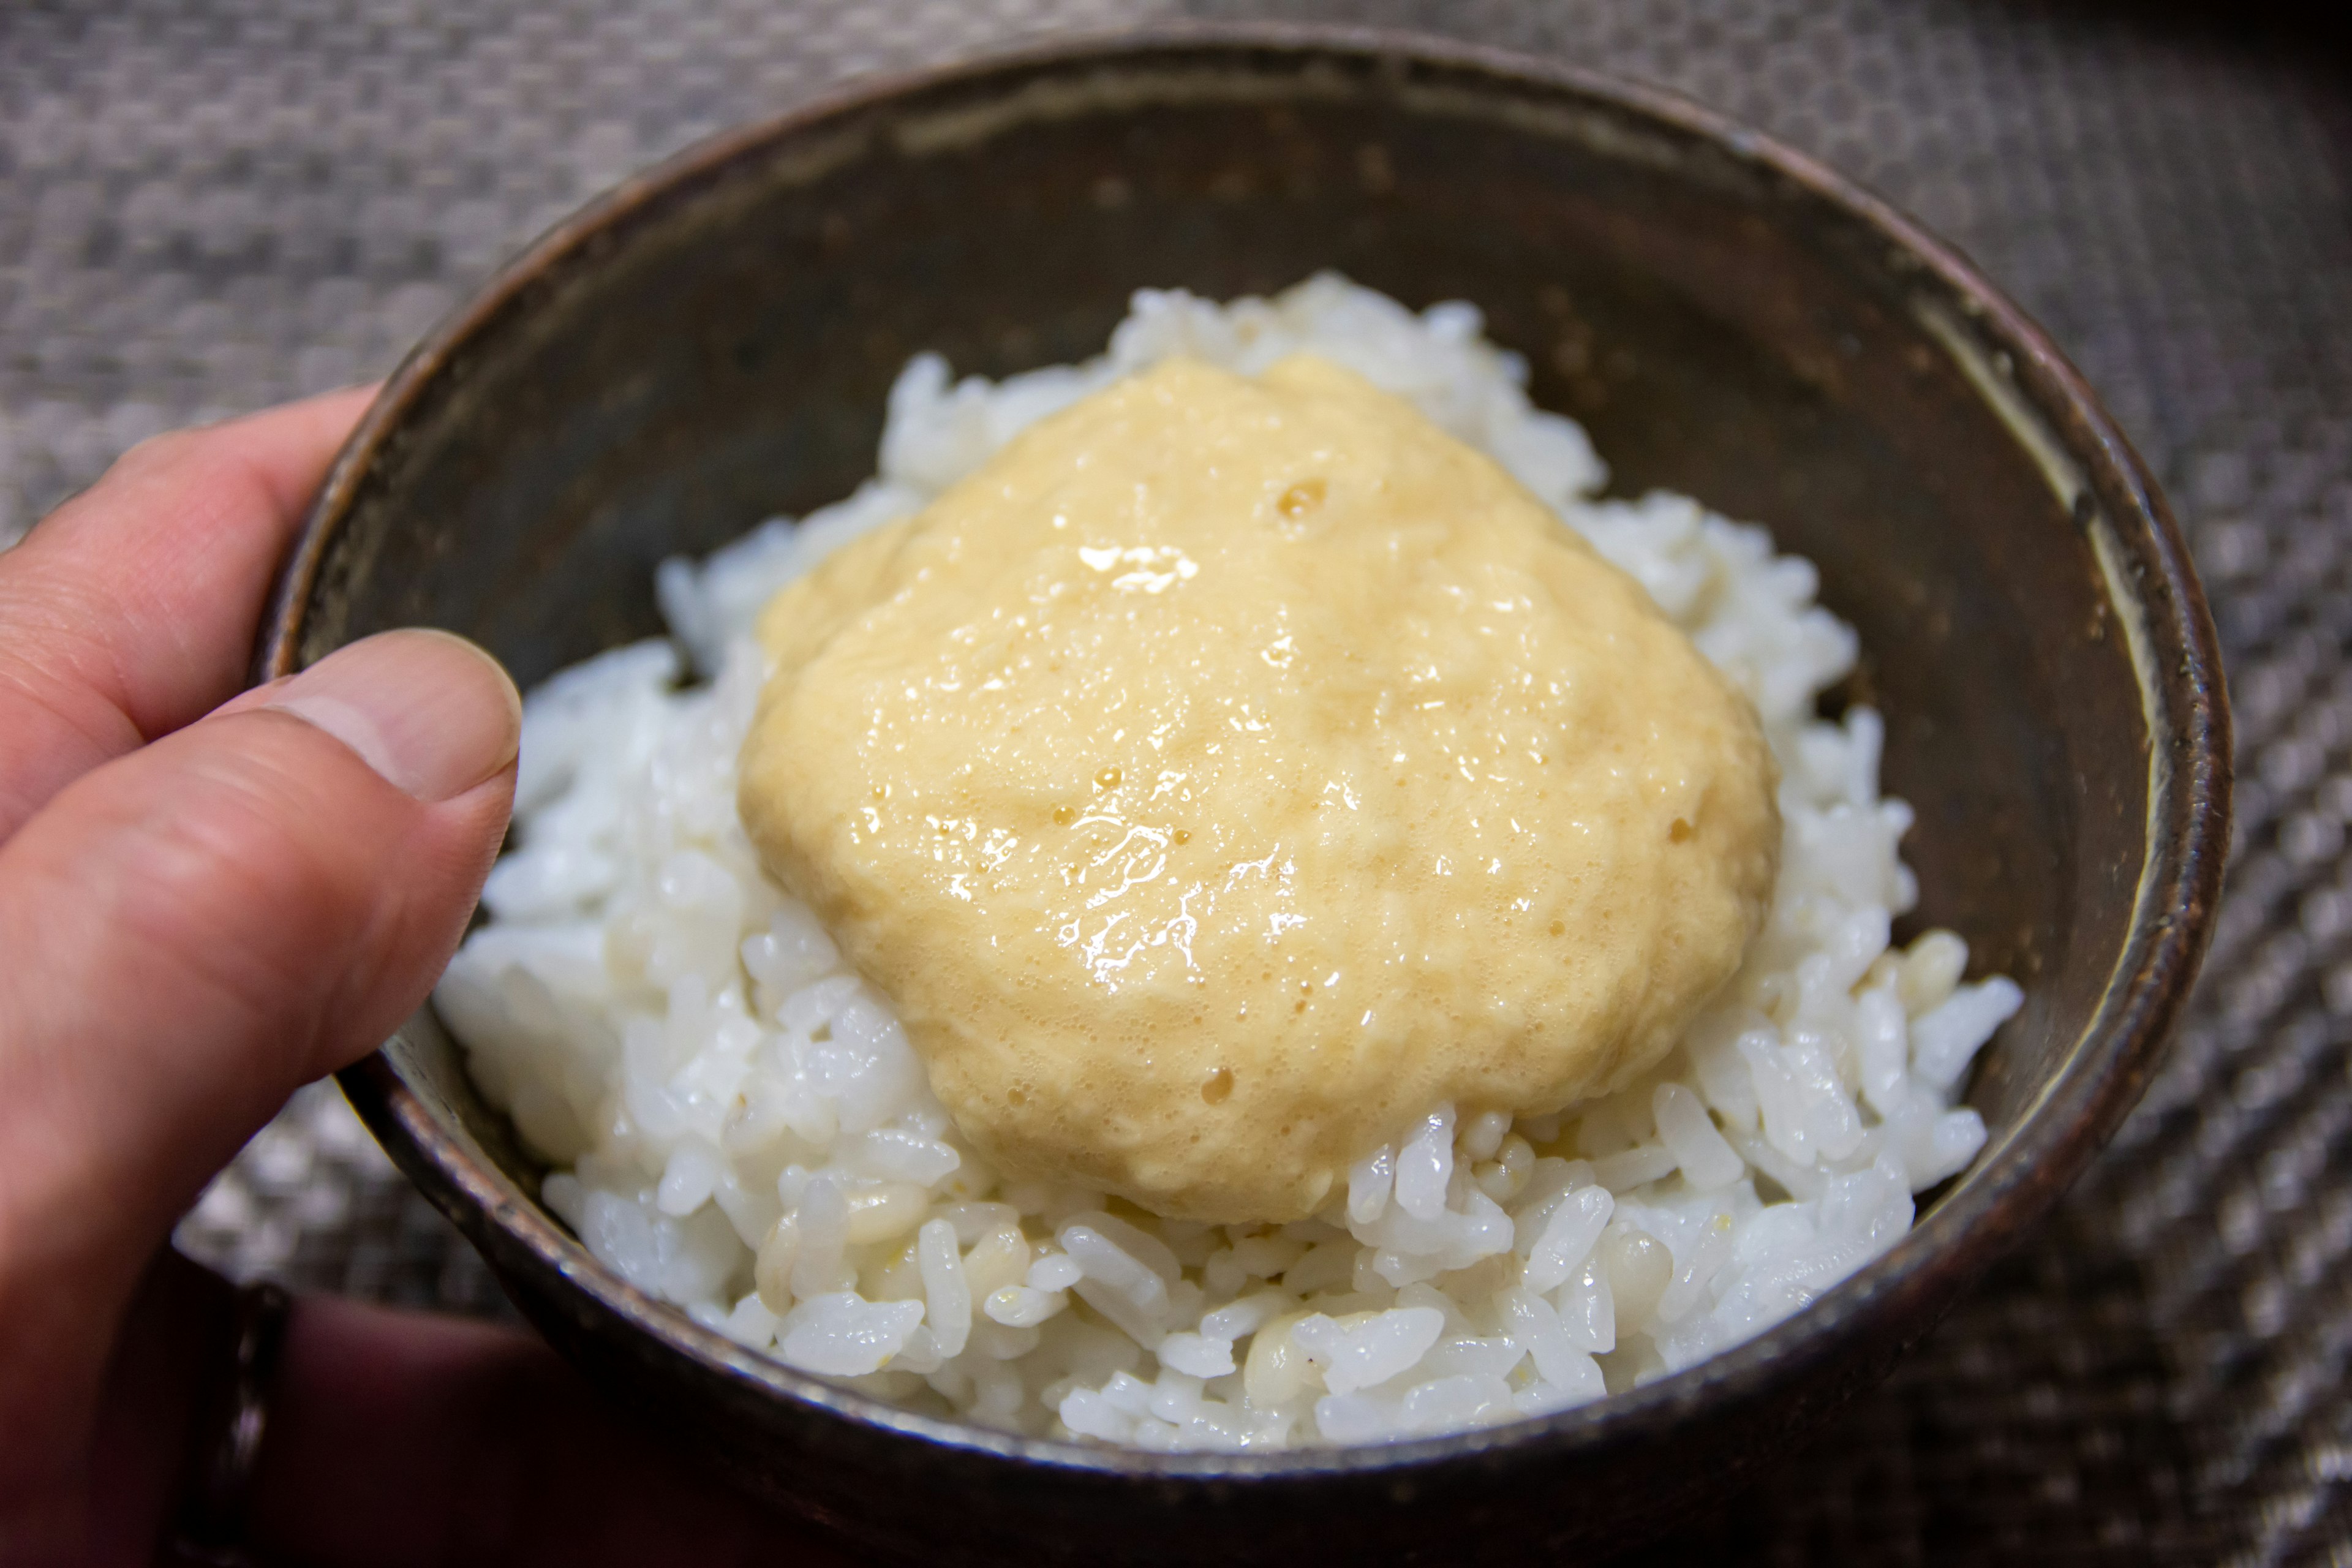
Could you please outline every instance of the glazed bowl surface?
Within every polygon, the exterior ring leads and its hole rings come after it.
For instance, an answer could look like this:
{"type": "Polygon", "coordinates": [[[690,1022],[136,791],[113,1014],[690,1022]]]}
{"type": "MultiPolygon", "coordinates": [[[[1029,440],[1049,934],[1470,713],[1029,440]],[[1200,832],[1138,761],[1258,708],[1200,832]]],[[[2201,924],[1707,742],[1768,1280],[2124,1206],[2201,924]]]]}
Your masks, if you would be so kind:
{"type": "Polygon", "coordinates": [[[917,351],[988,376],[1095,353],[1135,288],[1181,286],[1214,299],[1271,291],[1328,268],[1416,306],[1463,298],[1530,364],[1535,402],[1582,421],[1623,494],[1673,489],[1771,532],[1821,568],[1822,602],[1859,631],[1864,664],[1843,694],[1886,715],[1885,788],[1917,810],[1906,851],[1923,891],[1908,926],[1948,925],[2027,995],[1970,1084],[1990,1142],[1892,1252],[1759,1339],[1622,1396],[1539,1421],[1392,1446],[1238,1456],[1161,1455],[1015,1437],[906,1413],[753,1355],[625,1284],[535,1201],[541,1171],[479,1097],[429,1007],[342,1081],[386,1150],[480,1249],[531,1321],[602,1385],[745,1486],[841,1531],[870,1554],[1006,1562],[1410,1560],[1617,1546],[1738,1482],[1887,1366],[2078,1173],[2138,1094],[2204,949],[2227,842],[2228,720],[2213,634],[2176,527],[2128,443],[2047,339],[1947,246],[1809,160],[1668,95],[1563,68],[1404,37],[1328,30],[1228,28],[1080,42],[861,88],[716,139],[615,191],[543,238],[415,352],[387,385],[330,476],[288,568],[257,662],[270,677],[378,629],[434,624],[481,642],[527,687],[574,660],[655,632],[654,566],[843,496],[872,470],[887,388],[917,351]]]}

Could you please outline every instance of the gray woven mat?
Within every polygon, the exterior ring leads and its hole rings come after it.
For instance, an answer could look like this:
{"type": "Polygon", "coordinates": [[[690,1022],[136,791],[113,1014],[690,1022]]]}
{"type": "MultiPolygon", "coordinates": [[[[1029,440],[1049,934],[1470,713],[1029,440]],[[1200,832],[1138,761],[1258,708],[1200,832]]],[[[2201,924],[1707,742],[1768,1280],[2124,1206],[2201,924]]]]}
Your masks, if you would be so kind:
{"type": "MultiPolygon", "coordinates": [[[[2211,12],[2011,0],[1654,0],[1539,4],[1243,5],[1237,0],[903,0],[899,3],[396,0],[192,2],[0,9],[0,540],[156,428],[375,374],[507,251],[612,179],[705,132],[857,72],[969,53],[1025,33],[1206,12],[1329,16],[1412,25],[1578,58],[1678,87],[1860,175],[1963,245],[2056,334],[2108,398],[2172,493],[2215,597],[2239,710],[2242,842],[2208,985],[2170,1066],[2116,1146],[2034,1240],[1973,1293],[1898,1372],[1774,1479],[1654,1555],[1769,1562],[2352,1562],[2352,205],[2343,163],[2352,78],[2320,43],[2211,12]]],[[[500,1310],[480,1264],[387,1168],[329,1090],[310,1090],[245,1153],[183,1228],[185,1246],[235,1271],[460,1310],[500,1310]]]]}

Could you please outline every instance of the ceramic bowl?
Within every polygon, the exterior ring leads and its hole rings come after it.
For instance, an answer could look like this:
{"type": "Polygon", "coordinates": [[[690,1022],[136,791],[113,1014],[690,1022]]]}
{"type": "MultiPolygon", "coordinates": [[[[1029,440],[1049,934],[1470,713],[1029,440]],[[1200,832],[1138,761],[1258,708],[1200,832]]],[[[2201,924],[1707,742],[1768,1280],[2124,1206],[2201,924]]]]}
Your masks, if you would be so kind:
{"type": "Polygon", "coordinates": [[[430,623],[487,645],[526,687],[574,659],[656,631],[654,565],[843,495],[872,470],[887,386],[918,350],[990,376],[1096,353],[1136,287],[1180,285],[1213,298],[1272,290],[1329,267],[1415,305],[1465,298],[1531,367],[1534,399],[1583,421],[1623,494],[1665,486],[1770,530],[1821,567],[1822,601],[1858,629],[1866,660],[1847,691],[1886,715],[1885,787],[1917,809],[1907,849],[1924,892],[1915,921],[1960,931],[1980,971],[2016,975],[2027,998],[1972,1079],[1990,1142],[1893,1251],[1765,1335],[1681,1373],[1554,1418],[1394,1446],[1247,1456],[1167,1456],[1003,1436],[903,1412],[754,1356],[624,1283],[535,1201],[541,1172],[480,1099],[428,1009],[343,1083],[392,1156],[477,1245],[527,1316],[592,1378],[740,1483],[842,1531],[870,1555],[1036,1563],[1390,1561],[1616,1546],[1734,1485],[1872,1379],[2074,1177],[2140,1091],[2208,936],[2227,842],[2228,731],[2218,653],[2181,540],[2145,468],[2051,342],[1947,245],[1813,162],[1676,98],[1571,68],[1390,35],[1232,28],[1079,43],[868,85],[715,139],[599,200],[511,264],[400,367],[333,469],[287,572],[258,662],[272,676],[380,628],[430,623]]]}

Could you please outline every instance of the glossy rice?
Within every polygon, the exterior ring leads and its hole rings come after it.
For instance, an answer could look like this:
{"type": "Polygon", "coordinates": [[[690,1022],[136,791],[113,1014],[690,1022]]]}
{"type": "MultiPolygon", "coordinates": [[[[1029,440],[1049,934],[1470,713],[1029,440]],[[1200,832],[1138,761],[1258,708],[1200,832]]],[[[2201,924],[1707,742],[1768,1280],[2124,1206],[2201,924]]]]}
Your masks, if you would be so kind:
{"type": "Polygon", "coordinates": [[[666,563],[656,587],[674,636],[610,652],[555,676],[528,699],[514,843],[484,891],[489,921],[467,939],[436,995],[483,1089],[554,1169],[542,1194],[604,1263],[717,1331],[788,1363],[900,1403],[1003,1428],[1162,1448],[1254,1448],[1393,1440],[1549,1414],[1677,1370],[1782,1320],[1894,1245],[1913,1220],[1913,1195],[1966,1167],[1985,1139],[1980,1119],[1956,1100],[1972,1056],[2021,1000],[2005,977],[1964,984],[1966,947],[1948,931],[1889,948],[1889,926],[1916,896],[1897,848],[1911,813],[1877,791],[1881,721],[1864,708],[1822,721],[1814,700],[1853,666],[1853,633],[1816,605],[1812,567],[1681,496],[1595,500],[1606,474],[1574,423],[1528,405],[1521,363],[1482,340],[1477,311],[1456,302],[1418,313],[1328,275],[1272,299],[1217,303],[1143,290],[1101,359],[987,383],[920,355],[893,387],[877,477],[835,506],[766,525],[700,563],[666,563]],[[1095,1192],[1001,1181],[957,1135],[883,995],[847,971],[820,922],[763,875],[736,813],[736,762],[765,672],[750,627],[769,595],[846,538],[919,508],[1031,422],[1121,376],[1180,353],[1252,374],[1294,351],[1315,352],[1409,399],[1444,429],[1485,450],[1648,593],[1755,704],[1781,771],[1782,863],[1769,919],[1739,972],[1658,1070],[1623,1092],[1553,1117],[1463,1119],[1435,1105],[1410,1135],[1355,1163],[1343,1193],[1312,1218],[1279,1226],[1160,1219],[1095,1192]]]}

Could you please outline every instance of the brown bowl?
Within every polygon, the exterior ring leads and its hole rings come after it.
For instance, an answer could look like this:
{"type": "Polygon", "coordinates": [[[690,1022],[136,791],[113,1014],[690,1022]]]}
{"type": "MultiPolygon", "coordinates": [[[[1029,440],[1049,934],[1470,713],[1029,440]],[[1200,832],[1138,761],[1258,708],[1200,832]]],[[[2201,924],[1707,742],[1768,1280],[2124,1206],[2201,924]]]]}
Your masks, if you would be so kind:
{"type": "Polygon", "coordinates": [[[1823,601],[1857,627],[1869,658],[1857,689],[1887,715],[1886,787],[1914,804],[1922,921],[1958,929],[1985,969],[2018,976],[2028,998],[1973,1079],[1990,1142],[1893,1251],[1762,1337],[1633,1393],[1548,1419],[1427,1441],[1265,1456],[1163,1456],[1004,1436],[902,1412],[753,1356],[622,1282],[534,1201],[539,1173],[502,1118],[483,1106],[429,1009],[342,1081],[389,1152],[478,1247],[525,1313],[592,1376],[752,1489],[836,1526],[871,1552],[1034,1563],[1411,1559],[1620,1544],[1732,1484],[1875,1377],[2074,1177],[2138,1094],[2206,943],[2227,842],[2228,720],[2208,613],[2163,500],[2112,421],[2048,340],[1944,244],[1812,162],[1675,98],[1566,68],[1391,35],[1259,27],[1077,43],[868,86],[715,140],[613,193],[537,244],[405,361],[341,456],[292,558],[258,661],[275,676],[379,628],[431,623],[488,645],[525,684],[605,647],[656,632],[652,567],[844,494],[871,470],[887,385],[917,350],[991,376],[1096,352],[1136,286],[1178,284],[1216,298],[1272,289],[1328,267],[1414,304],[1466,298],[1533,367],[1536,401],[1582,419],[1625,492],[1666,486],[1752,521],[1821,565],[1823,601]]]}

